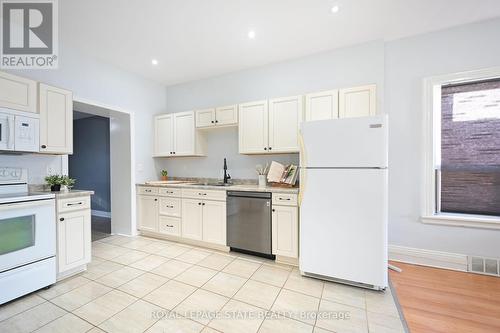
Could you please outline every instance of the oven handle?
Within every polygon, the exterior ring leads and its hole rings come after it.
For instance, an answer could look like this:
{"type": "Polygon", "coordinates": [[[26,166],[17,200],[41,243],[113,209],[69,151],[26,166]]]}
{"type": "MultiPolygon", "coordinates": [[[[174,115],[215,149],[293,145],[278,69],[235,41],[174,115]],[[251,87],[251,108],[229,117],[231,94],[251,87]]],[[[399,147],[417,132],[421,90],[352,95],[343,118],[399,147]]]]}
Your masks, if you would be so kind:
{"type": "Polygon", "coordinates": [[[42,200],[27,201],[12,203],[4,204],[0,204],[0,211],[10,210],[11,209],[18,208],[39,207],[39,206],[52,205],[54,204],[54,199],[46,199],[42,200]]]}
{"type": "Polygon", "coordinates": [[[15,131],[15,117],[11,116],[10,116],[6,119],[8,119],[8,126],[9,136],[7,144],[8,144],[8,149],[14,149],[15,131]]]}

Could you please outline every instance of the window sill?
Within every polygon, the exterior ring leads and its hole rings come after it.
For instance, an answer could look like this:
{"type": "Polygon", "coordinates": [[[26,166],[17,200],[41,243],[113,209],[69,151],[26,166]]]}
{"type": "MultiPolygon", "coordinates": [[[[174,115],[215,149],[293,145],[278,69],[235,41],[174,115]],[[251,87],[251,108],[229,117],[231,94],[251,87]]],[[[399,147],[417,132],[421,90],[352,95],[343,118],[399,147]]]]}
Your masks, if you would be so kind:
{"type": "Polygon", "coordinates": [[[422,223],[429,224],[434,224],[454,226],[471,227],[475,228],[490,229],[500,229],[500,217],[489,217],[477,215],[457,214],[445,213],[427,216],[423,216],[421,219],[422,223]]]}

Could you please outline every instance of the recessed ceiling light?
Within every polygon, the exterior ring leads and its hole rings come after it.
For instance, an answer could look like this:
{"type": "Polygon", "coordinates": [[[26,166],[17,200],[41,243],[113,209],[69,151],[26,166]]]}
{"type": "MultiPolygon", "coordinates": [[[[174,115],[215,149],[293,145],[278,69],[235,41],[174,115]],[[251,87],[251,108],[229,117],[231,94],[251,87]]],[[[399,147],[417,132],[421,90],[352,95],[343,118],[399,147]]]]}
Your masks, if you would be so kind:
{"type": "Polygon", "coordinates": [[[156,59],[152,59],[151,61],[152,65],[158,65],[158,60],[156,59]]]}
{"type": "Polygon", "coordinates": [[[332,5],[331,12],[332,13],[334,14],[339,12],[340,8],[338,5],[334,5],[333,7],[332,5]]]}
{"type": "Polygon", "coordinates": [[[254,39],[256,35],[255,32],[256,31],[250,30],[248,33],[248,38],[250,39],[254,39]]]}

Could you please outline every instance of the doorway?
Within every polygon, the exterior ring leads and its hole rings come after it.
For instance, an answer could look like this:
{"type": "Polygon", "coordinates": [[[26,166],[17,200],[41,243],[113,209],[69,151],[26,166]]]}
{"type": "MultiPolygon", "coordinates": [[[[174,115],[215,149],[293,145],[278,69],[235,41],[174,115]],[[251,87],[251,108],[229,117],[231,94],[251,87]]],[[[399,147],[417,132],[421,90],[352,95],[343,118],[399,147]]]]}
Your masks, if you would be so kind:
{"type": "Polygon", "coordinates": [[[76,179],[76,187],[80,189],[86,189],[93,190],[94,194],[91,198],[91,228],[93,241],[107,237],[111,234],[111,192],[110,169],[110,122],[109,118],[82,112],[73,111],[73,154],[68,157],[68,169],[70,177],[76,179]]]}
{"type": "Polygon", "coordinates": [[[92,190],[96,193],[92,198],[92,241],[114,234],[133,235],[135,230],[132,217],[135,213],[135,203],[133,199],[133,189],[134,177],[132,171],[133,161],[133,136],[132,115],[124,111],[119,111],[92,103],[92,102],[76,99],[73,104],[74,114],[74,153],[68,160],[68,174],[77,180],[75,188],[92,190]]]}

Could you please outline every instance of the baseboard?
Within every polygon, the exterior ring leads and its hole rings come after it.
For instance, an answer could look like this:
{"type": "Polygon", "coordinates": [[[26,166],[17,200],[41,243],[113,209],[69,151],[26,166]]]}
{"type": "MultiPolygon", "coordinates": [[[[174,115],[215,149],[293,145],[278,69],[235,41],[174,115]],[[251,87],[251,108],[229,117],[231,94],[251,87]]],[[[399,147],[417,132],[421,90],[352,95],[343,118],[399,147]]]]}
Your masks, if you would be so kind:
{"type": "Polygon", "coordinates": [[[101,217],[107,218],[111,218],[111,212],[102,211],[98,210],[91,210],[91,215],[101,217]]]}
{"type": "Polygon", "coordinates": [[[447,269],[461,271],[467,271],[468,265],[467,255],[452,253],[422,249],[393,245],[389,245],[389,260],[425,266],[447,269]]]}

